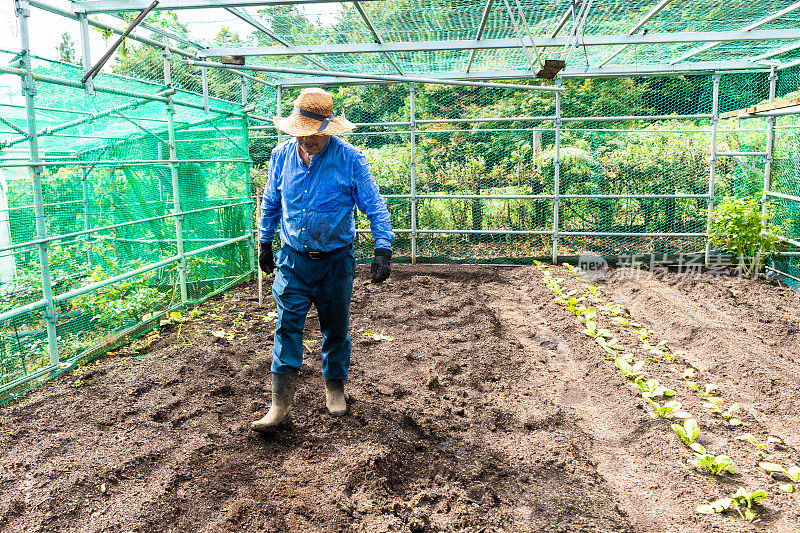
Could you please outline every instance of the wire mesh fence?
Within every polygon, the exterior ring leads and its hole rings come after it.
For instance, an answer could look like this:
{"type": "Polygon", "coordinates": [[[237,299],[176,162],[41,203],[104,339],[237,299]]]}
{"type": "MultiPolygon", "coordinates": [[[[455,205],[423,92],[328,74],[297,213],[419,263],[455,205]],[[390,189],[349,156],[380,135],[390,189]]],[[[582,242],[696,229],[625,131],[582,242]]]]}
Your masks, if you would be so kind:
{"type": "MultiPolygon", "coordinates": [[[[0,98],[0,116],[4,117],[0,138],[0,297],[0,401],[6,400],[82,360],[98,354],[157,324],[160,318],[219,291],[254,270],[251,217],[253,205],[249,184],[250,161],[246,118],[241,105],[212,97],[208,99],[180,88],[190,86],[184,80],[173,93],[164,82],[163,57],[160,79],[133,79],[120,74],[99,74],[94,81],[94,94],[87,94],[81,82],[82,67],[33,57],[32,66],[35,82],[34,107],[26,109],[24,94],[32,92],[22,76],[16,76],[10,90],[0,98]],[[27,136],[31,119],[37,134],[27,136]]],[[[12,59],[12,54],[0,53],[4,65],[12,59]]]]}
{"type": "MultiPolygon", "coordinates": [[[[187,66],[178,55],[147,49],[117,61],[111,74],[99,74],[91,95],[79,83],[82,67],[34,58],[36,133],[42,164],[32,164],[26,107],[18,81],[2,99],[0,194],[0,388],[6,398],[147,328],[165,314],[218,292],[254,270],[251,227],[253,198],[263,185],[271,150],[284,139],[268,122],[273,115],[288,116],[300,88],[282,87],[232,71],[187,66]],[[252,106],[249,123],[241,107],[252,106]]],[[[764,190],[769,130],[773,128],[774,153],[770,200],[774,221],[787,241],[785,251],[797,253],[800,125],[795,117],[716,120],[718,114],[755,104],[770,96],[769,73],[659,78],[566,79],[561,95],[511,89],[414,84],[331,86],[335,109],[360,126],[343,137],[363,151],[385,198],[397,236],[393,246],[398,261],[514,264],[590,251],[609,257],[703,255],[710,208],[726,196],[760,196],[764,190]]],[[[368,261],[373,247],[367,219],[357,212],[356,256],[368,261]]],[[[771,269],[800,280],[797,255],[783,255],[770,261],[771,269]]],[[[792,68],[778,77],[776,97],[788,96],[799,87],[792,68]]],[[[0,52],[0,63],[10,63],[13,55],[0,52]]]]}

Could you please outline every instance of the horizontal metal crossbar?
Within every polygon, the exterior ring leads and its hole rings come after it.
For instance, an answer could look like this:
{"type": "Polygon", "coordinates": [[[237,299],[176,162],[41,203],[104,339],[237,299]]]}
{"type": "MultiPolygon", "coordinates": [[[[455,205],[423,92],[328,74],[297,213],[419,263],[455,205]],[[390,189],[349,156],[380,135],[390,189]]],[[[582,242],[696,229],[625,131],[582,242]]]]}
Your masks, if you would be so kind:
{"type": "MultiPolygon", "coordinates": [[[[568,67],[556,77],[561,78],[626,77],[633,76],[641,77],[684,74],[695,75],[711,74],[718,71],[733,72],[739,71],[749,73],[770,71],[769,67],[746,61],[711,61],[683,63],[674,65],[664,64],[642,65],[610,65],[599,68],[568,67]]],[[[535,79],[535,74],[529,70],[504,70],[502,71],[472,71],[428,72],[416,75],[435,80],[443,79],[476,81],[492,80],[535,79]]],[[[328,85],[346,85],[391,83],[395,82],[352,77],[356,74],[344,73],[340,76],[321,76],[311,75],[301,78],[280,78],[275,80],[275,84],[286,87],[298,87],[328,85]]],[[[411,79],[404,79],[406,83],[411,79]]]]}
{"type": "MultiPolygon", "coordinates": [[[[341,0],[161,0],[155,10],[195,9],[223,7],[245,7],[252,6],[257,7],[317,3],[339,3],[341,0]]],[[[129,11],[141,11],[151,3],[146,0],[84,0],[71,2],[74,13],[103,13],[129,11]]]]}
{"type": "MultiPolygon", "coordinates": [[[[310,54],[340,54],[363,53],[406,52],[441,50],[469,50],[510,49],[519,48],[523,45],[529,47],[559,47],[567,44],[569,37],[539,37],[532,42],[529,38],[515,38],[467,40],[417,41],[399,42],[331,44],[315,45],[264,47],[226,47],[208,48],[197,52],[199,57],[215,57],[225,55],[254,56],[280,56],[310,54]]],[[[713,42],[776,40],[800,39],[800,29],[779,30],[657,33],[630,35],[623,34],[589,35],[582,37],[581,45],[594,46],[713,42]]]]}

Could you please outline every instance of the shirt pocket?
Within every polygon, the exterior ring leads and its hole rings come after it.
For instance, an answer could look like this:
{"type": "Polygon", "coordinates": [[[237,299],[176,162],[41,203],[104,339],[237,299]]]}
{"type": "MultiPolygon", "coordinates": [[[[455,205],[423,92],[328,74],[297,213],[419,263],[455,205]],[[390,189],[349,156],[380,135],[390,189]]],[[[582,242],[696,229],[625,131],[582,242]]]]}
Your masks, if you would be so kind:
{"type": "Polygon", "coordinates": [[[338,183],[322,184],[318,189],[315,210],[321,212],[332,212],[337,211],[348,204],[351,200],[351,191],[349,187],[338,183]]]}

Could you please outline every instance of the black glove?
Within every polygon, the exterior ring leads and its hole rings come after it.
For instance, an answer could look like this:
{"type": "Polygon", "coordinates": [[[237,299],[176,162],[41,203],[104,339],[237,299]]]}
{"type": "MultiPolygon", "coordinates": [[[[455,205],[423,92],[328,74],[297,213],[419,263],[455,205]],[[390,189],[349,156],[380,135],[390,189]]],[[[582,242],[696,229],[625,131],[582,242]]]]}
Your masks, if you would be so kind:
{"type": "Polygon", "coordinates": [[[376,248],[374,252],[374,258],[370,270],[372,283],[380,283],[386,280],[389,276],[391,272],[390,262],[392,251],[389,249],[376,248]]]}
{"type": "Polygon", "coordinates": [[[272,242],[260,242],[259,263],[261,270],[267,274],[271,274],[274,270],[275,266],[272,248],[272,242]]]}

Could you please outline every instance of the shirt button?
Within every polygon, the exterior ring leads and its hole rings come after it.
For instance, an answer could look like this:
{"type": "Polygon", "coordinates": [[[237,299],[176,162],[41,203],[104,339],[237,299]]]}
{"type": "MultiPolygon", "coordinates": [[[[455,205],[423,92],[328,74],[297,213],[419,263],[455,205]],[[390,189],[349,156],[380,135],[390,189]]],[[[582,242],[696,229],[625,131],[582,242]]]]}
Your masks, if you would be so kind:
{"type": "Polygon", "coordinates": [[[307,209],[302,209],[303,212],[307,211],[305,210],[307,209]]]}
{"type": "Polygon", "coordinates": [[[304,190],[304,193],[307,193],[308,191],[309,190],[304,190]]]}
{"type": "Polygon", "coordinates": [[[305,230],[304,226],[302,229],[301,227],[301,231],[305,231],[305,230]]]}

